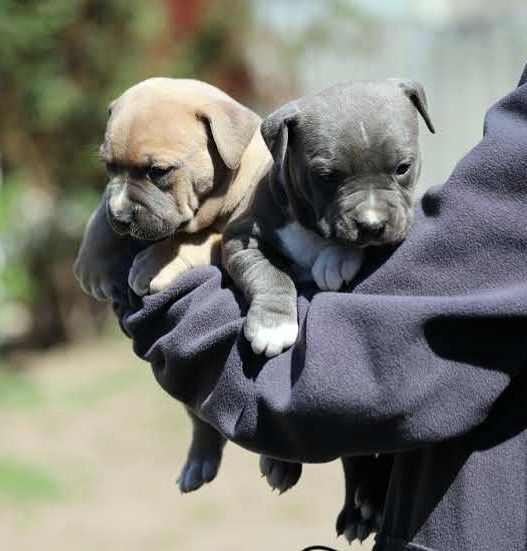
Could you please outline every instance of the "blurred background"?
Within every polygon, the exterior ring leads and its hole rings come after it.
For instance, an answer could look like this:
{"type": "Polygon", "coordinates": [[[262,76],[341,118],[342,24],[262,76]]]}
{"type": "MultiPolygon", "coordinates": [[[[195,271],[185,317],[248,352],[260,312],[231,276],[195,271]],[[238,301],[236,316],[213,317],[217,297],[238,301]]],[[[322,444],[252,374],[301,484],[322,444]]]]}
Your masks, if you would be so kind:
{"type": "Polygon", "coordinates": [[[309,466],[297,489],[283,496],[272,495],[258,475],[257,457],[229,446],[219,480],[194,495],[180,496],[174,484],[189,438],[189,425],[180,406],[161,393],[146,365],[135,359],[125,337],[120,335],[106,305],[97,304],[79,291],[72,275],[72,264],[86,221],[105,184],[105,172],[97,157],[109,102],[133,83],[154,75],[199,78],[215,84],[263,115],[293,97],[348,79],[407,77],[424,83],[437,133],[432,137],[422,127],[424,163],[421,190],[446,178],[457,160],[480,138],[485,110],[516,84],[527,54],[527,6],[523,0],[169,0],[25,0],[0,0],[0,538],[2,548],[17,550],[164,550],[172,549],[230,551],[245,548],[295,550],[319,541],[346,550],[346,544],[335,540],[333,524],[342,502],[343,490],[339,465],[309,466]]]}

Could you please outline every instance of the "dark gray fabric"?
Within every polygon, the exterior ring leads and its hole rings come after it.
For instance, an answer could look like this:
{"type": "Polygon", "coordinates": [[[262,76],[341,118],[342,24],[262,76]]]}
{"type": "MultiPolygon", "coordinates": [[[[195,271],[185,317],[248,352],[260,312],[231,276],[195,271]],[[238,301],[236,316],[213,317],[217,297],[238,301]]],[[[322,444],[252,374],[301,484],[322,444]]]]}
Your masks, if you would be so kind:
{"type": "Polygon", "coordinates": [[[251,450],[281,458],[309,462],[328,461],[340,455],[395,451],[395,464],[389,488],[384,526],[375,549],[527,550],[527,234],[527,84],[522,85],[491,108],[485,120],[485,134],[481,142],[461,160],[444,186],[429,190],[419,207],[409,238],[394,252],[378,250],[366,272],[373,272],[347,293],[313,293],[306,288],[299,299],[301,335],[293,349],[268,361],[255,359],[240,333],[246,305],[216,267],[190,271],[166,291],[142,300],[116,295],[116,309],[138,355],[151,363],[158,382],[169,394],[187,404],[230,439],[251,450]]]}

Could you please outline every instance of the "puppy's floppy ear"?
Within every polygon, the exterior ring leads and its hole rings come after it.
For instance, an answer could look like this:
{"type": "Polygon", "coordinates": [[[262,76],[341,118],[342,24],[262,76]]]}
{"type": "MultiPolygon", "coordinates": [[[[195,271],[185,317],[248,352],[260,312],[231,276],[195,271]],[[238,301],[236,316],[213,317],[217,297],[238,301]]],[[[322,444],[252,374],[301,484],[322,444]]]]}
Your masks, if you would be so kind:
{"type": "Polygon", "coordinates": [[[431,133],[435,133],[435,129],[428,113],[427,100],[424,88],[420,83],[410,80],[392,79],[399,84],[404,94],[408,97],[422,117],[431,133]]]}
{"type": "Polygon", "coordinates": [[[232,170],[238,168],[243,154],[259,125],[261,121],[260,117],[250,110],[237,102],[231,102],[224,100],[219,100],[199,108],[197,116],[205,121],[209,127],[217,149],[225,165],[232,170]]]}
{"type": "Polygon", "coordinates": [[[273,158],[275,165],[280,166],[282,163],[287,149],[289,136],[289,128],[295,124],[299,110],[297,101],[293,101],[277,109],[265,119],[261,126],[261,134],[273,158]]]}

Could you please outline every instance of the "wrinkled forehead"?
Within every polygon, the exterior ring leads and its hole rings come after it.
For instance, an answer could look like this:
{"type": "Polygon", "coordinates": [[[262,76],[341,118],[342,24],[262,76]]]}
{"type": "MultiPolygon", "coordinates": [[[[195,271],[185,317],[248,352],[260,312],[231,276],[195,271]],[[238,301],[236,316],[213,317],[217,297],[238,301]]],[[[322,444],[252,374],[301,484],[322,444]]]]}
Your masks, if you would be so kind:
{"type": "Polygon", "coordinates": [[[179,102],[168,99],[149,98],[142,101],[132,101],[124,97],[116,102],[106,128],[104,141],[101,147],[101,155],[105,158],[131,164],[149,164],[153,162],[163,162],[170,163],[181,160],[203,145],[206,140],[206,132],[193,110],[187,108],[179,102]]]}
{"type": "Polygon", "coordinates": [[[386,160],[393,158],[395,163],[399,158],[415,154],[418,147],[418,122],[415,108],[405,95],[395,86],[377,87],[372,85],[341,87],[324,94],[312,96],[303,103],[295,130],[295,138],[300,144],[307,158],[320,157],[336,160],[342,157],[347,159],[367,156],[372,161],[377,156],[386,160]]]}

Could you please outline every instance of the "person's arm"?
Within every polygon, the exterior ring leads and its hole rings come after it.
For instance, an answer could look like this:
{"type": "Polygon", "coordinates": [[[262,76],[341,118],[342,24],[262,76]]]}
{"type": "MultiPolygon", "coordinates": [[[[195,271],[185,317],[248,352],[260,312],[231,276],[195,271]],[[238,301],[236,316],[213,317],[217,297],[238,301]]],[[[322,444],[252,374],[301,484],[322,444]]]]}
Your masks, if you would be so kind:
{"type": "Polygon", "coordinates": [[[170,288],[132,307],[121,297],[116,308],[138,354],[150,363],[161,386],[232,440],[254,451],[285,459],[308,462],[329,460],[337,456],[406,449],[450,438],[468,432],[484,420],[496,400],[519,371],[527,368],[527,119],[527,90],[525,84],[496,105],[486,118],[486,134],[481,143],[460,162],[446,185],[427,194],[419,207],[410,236],[385,263],[350,293],[319,293],[311,300],[299,298],[300,338],[293,348],[268,362],[255,358],[240,332],[246,305],[223,281],[217,268],[201,268],[184,275],[170,288]]]}
{"type": "Polygon", "coordinates": [[[239,304],[230,289],[221,287],[221,274],[216,268],[198,269],[182,277],[172,289],[147,299],[143,308],[126,320],[126,329],[134,340],[135,352],[151,363],[159,384],[175,398],[184,402],[231,440],[260,453],[297,461],[323,461],[342,455],[396,450],[441,440],[466,432],[484,420],[492,404],[508,385],[511,376],[526,363],[525,331],[527,316],[519,311],[517,297],[512,291],[501,298],[462,296],[449,307],[444,298],[428,298],[319,294],[310,305],[301,298],[302,332],[297,346],[268,362],[257,360],[240,332],[242,320],[239,304]]]}
{"type": "Polygon", "coordinates": [[[119,293],[122,287],[121,281],[123,276],[127,276],[128,270],[123,270],[124,266],[128,266],[135,255],[145,247],[145,243],[127,236],[121,236],[114,232],[107,218],[106,209],[106,199],[107,191],[105,190],[97,209],[92,213],[85,229],[83,239],[78,251],[74,266],[74,274],[84,292],[101,301],[110,300],[119,293]]]}

